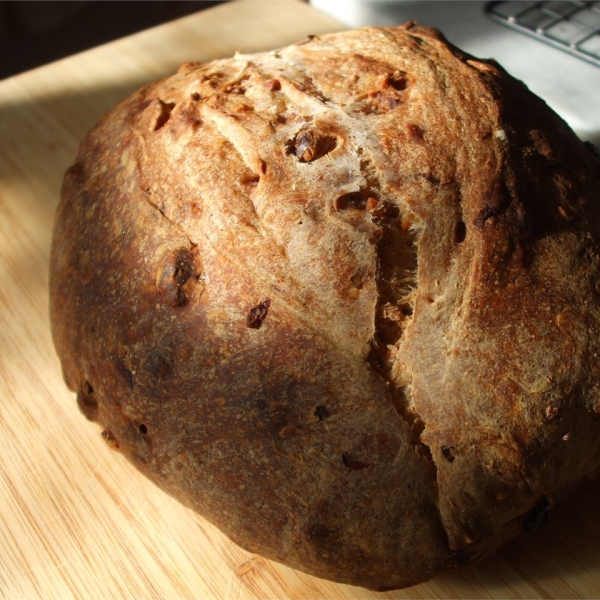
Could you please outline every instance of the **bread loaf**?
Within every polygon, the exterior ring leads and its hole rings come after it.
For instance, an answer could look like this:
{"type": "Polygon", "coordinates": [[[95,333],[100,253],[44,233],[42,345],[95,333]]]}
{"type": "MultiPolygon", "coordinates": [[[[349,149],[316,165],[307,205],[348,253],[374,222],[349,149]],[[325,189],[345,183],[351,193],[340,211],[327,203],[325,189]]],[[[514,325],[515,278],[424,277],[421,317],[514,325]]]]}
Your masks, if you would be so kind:
{"type": "Polygon", "coordinates": [[[52,332],[66,382],[86,417],[100,424],[103,438],[160,487],[207,518],[243,548],[323,578],[379,589],[407,586],[486,555],[519,533],[540,526],[555,503],[598,474],[600,463],[600,161],[544,103],[492,61],[467,56],[445,41],[439,32],[410,23],[399,28],[366,28],[306,40],[279,51],[182,66],[176,75],[143,88],[106,115],[81,144],[75,164],[67,171],[55,223],[50,280],[52,332]]]}

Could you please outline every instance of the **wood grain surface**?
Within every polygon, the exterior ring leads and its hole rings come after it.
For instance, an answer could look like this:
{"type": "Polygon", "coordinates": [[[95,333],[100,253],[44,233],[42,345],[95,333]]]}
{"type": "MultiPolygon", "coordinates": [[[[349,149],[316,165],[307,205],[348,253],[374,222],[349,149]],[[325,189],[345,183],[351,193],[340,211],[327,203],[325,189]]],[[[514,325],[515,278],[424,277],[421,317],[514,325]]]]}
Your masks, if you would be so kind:
{"type": "Polygon", "coordinates": [[[248,599],[529,598],[592,598],[600,596],[600,487],[598,483],[555,510],[545,528],[516,540],[485,562],[407,590],[379,593],[319,580],[241,550],[208,523],[154,487],[102,441],[98,427],[84,419],[76,407],[74,396],[65,388],[51,342],[48,321],[48,261],[53,219],[63,173],[74,158],[78,142],[103,113],[143,84],[173,72],[183,60],[206,60],[230,55],[235,51],[250,52],[284,46],[308,35],[341,29],[339,25],[296,0],[248,0],[220,6],[0,82],[0,598],[145,598],[248,599]]]}

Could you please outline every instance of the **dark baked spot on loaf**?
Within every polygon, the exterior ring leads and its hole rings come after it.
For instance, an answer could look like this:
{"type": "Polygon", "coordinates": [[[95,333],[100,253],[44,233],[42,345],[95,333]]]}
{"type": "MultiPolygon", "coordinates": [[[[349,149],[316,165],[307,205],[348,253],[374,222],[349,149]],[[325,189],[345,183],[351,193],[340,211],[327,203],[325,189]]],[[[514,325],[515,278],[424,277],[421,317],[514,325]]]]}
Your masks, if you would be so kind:
{"type": "Polygon", "coordinates": [[[397,91],[402,91],[406,89],[409,85],[409,81],[405,73],[401,71],[395,71],[392,75],[388,76],[384,81],[384,87],[391,87],[397,91]]]}
{"type": "Polygon", "coordinates": [[[400,97],[379,91],[368,94],[365,98],[361,99],[352,106],[353,112],[366,116],[376,116],[384,114],[402,104],[402,100],[400,97]]]}
{"type": "Polygon", "coordinates": [[[260,176],[253,173],[249,173],[247,174],[246,174],[242,177],[241,182],[244,185],[248,185],[251,187],[256,187],[260,181],[260,176]]]}
{"type": "Polygon", "coordinates": [[[270,79],[264,83],[264,86],[266,90],[273,93],[273,92],[280,91],[281,89],[281,84],[279,80],[277,79],[270,79]]]}
{"type": "MultiPolygon", "coordinates": [[[[385,77],[378,85],[382,86],[378,89],[372,89],[356,96],[353,101],[348,107],[350,113],[367,116],[375,116],[384,114],[396,108],[404,102],[404,93],[411,83],[405,72],[401,71],[397,71],[385,77]]],[[[362,57],[364,61],[366,57],[362,57]]]]}
{"type": "Polygon", "coordinates": [[[400,215],[400,210],[398,206],[386,201],[377,204],[371,211],[371,217],[374,223],[381,226],[387,222],[391,222],[397,219],[400,215]]]}
{"type": "Polygon", "coordinates": [[[338,541],[336,532],[326,525],[327,519],[327,514],[329,510],[326,506],[321,509],[317,508],[316,514],[309,522],[306,535],[306,540],[310,542],[312,546],[316,547],[323,558],[329,558],[331,550],[338,541]]]}
{"type": "Polygon", "coordinates": [[[296,427],[292,425],[287,425],[285,426],[279,430],[279,436],[282,438],[288,438],[296,436],[298,432],[298,427],[296,427]]]}
{"type": "Polygon", "coordinates": [[[508,193],[505,183],[501,180],[497,180],[486,194],[483,200],[484,205],[475,218],[474,223],[475,227],[482,230],[487,220],[500,215],[507,209],[511,202],[511,197],[508,193]]]}
{"type": "Polygon", "coordinates": [[[331,415],[325,405],[317,405],[313,411],[311,415],[315,417],[319,420],[317,421],[322,421],[326,419],[331,415]]]}
{"type": "Polygon", "coordinates": [[[336,211],[355,210],[366,210],[367,204],[372,205],[377,203],[377,199],[373,196],[373,192],[369,190],[361,190],[354,192],[345,193],[335,199],[334,207],[336,211]]]}
{"type": "Polygon", "coordinates": [[[188,104],[183,107],[179,114],[177,119],[173,125],[171,130],[174,136],[175,137],[184,136],[190,131],[195,132],[202,126],[203,122],[198,115],[199,113],[196,108],[188,104]]]}
{"type": "Polygon", "coordinates": [[[348,452],[342,452],[342,460],[345,466],[353,470],[361,470],[373,466],[372,464],[355,458],[351,456],[348,452]]]}
{"type": "Polygon", "coordinates": [[[139,104],[139,111],[142,112],[151,104],[152,104],[153,100],[152,98],[148,98],[139,104]]]}
{"type": "Polygon", "coordinates": [[[355,289],[362,289],[367,282],[372,278],[373,274],[371,267],[365,265],[361,265],[350,278],[351,283],[355,289]]]}
{"type": "Polygon", "coordinates": [[[216,70],[211,72],[207,73],[201,78],[200,83],[206,83],[210,88],[214,89],[220,86],[227,77],[227,74],[216,70]]]}
{"type": "Polygon", "coordinates": [[[81,389],[77,393],[77,403],[79,408],[82,413],[88,420],[92,421],[96,420],[98,412],[98,402],[96,397],[94,394],[94,390],[90,383],[85,379],[81,389]]]}
{"type": "Polygon", "coordinates": [[[131,458],[134,464],[141,464],[148,463],[152,458],[153,441],[146,424],[137,419],[132,420],[127,420],[126,424],[121,425],[119,432],[119,445],[131,458]]]}
{"type": "Polygon", "coordinates": [[[132,371],[129,369],[121,359],[116,359],[114,362],[115,369],[118,375],[125,380],[129,388],[134,388],[134,379],[132,371]]]}
{"type": "Polygon", "coordinates": [[[174,261],[174,267],[173,280],[180,288],[186,284],[190,279],[196,275],[196,263],[197,253],[195,247],[193,248],[180,248],[175,252],[174,261]]]}
{"type": "Polygon", "coordinates": [[[247,89],[242,85],[242,81],[248,78],[244,78],[236,83],[225,86],[223,92],[238,95],[245,95],[247,89]]]}
{"type": "Polygon", "coordinates": [[[405,303],[400,305],[400,309],[402,313],[405,317],[411,316],[413,313],[413,307],[411,303],[407,302],[405,303]]]}
{"type": "Polygon", "coordinates": [[[454,235],[454,240],[456,244],[460,244],[466,239],[467,231],[466,225],[463,221],[459,221],[455,226],[454,235]]]}
{"type": "Polygon", "coordinates": [[[304,163],[309,163],[319,159],[331,152],[337,147],[338,142],[336,137],[331,135],[322,133],[315,129],[301,130],[295,137],[286,142],[286,153],[295,155],[299,162],[304,163]]]}
{"type": "Polygon", "coordinates": [[[195,61],[183,61],[176,72],[181,73],[191,72],[196,70],[200,67],[202,67],[202,63],[195,61]]]}
{"type": "Polygon", "coordinates": [[[119,450],[119,444],[117,439],[109,429],[105,429],[101,432],[101,436],[108,445],[112,450],[119,450]]]}
{"type": "Polygon", "coordinates": [[[455,457],[453,453],[454,447],[450,446],[442,446],[441,451],[442,449],[442,454],[447,461],[451,463],[455,461],[455,457]]]}
{"type": "Polygon", "coordinates": [[[548,165],[555,166],[559,164],[562,160],[562,154],[553,143],[549,140],[547,135],[541,130],[537,129],[534,129],[529,132],[529,137],[532,143],[533,149],[539,155],[546,159],[548,165]]]}
{"type": "Polygon", "coordinates": [[[469,546],[475,543],[475,541],[479,536],[481,532],[484,528],[484,524],[477,514],[475,512],[470,519],[469,517],[465,522],[466,528],[466,532],[463,533],[462,538],[462,542],[465,546],[469,546]]]}
{"type": "Polygon", "coordinates": [[[144,365],[144,370],[156,380],[165,380],[173,373],[173,362],[163,355],[156,351],[152,351],[148,356],[144,365]]]}
{"type": "Polygon", "coordinates": [[[161,100],[157,98],[154,104],[153,113],[151,123],[151,130],[156,131],[163,127],[169,119],[172,111],[175,106],[175,103],[166,103],[161,100]]]}
{"type": "Polygon", "coordinates": [[[262,302],[257,305],[250,310],[247,316],[246,324],[248,328],[256,329],[260,329],[264,320],[267,316],[268,312],[271,302],[269,297],[262,302]]]}
{"type": "Polygon", "coordinates": [[[300,41],[295,44],[296,46],[300,46],[305,45],[309,43],[314,40],[318,40],[319,39],[317,35],[312,34],[308,34],[305,39],[300,41]]]}
{"type": "Polygon", "coordinates": [[[424,130],[420,126],[412,122],[407,124],[406,128],[410,141],[418,143],[423,142],[425,134],[424,130]]]}
{"type": "Polygon", "coordinates": [[[203,289],[195,289],[200,283],[201,278],[198,253],[196,245],[189,248],[180,248],[168,255],[164,265],[157,275],[156,286],[164,301],[171,306],[182,307],[188,304],[192,296],[198,297],[203,289]]]}

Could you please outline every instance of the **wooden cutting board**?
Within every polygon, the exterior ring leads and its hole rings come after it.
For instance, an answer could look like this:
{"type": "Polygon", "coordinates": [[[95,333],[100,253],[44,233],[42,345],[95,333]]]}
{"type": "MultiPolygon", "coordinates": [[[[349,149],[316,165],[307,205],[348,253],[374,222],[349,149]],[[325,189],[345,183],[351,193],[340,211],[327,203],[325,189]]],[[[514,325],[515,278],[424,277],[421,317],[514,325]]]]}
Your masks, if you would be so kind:
{"type": "Polygon", "coordinates": [[[545,529],[515,541],[482,564],[400,592],[377,593],[315,579],[239,549],[211,525],[158,490],[101,440],[99,428],[79,415],[74,398],[63,385],[48,326],[48,261],[52,224],[63,173],[73,160],[78,142],[103,113],[140,86],[174,71],[183,60],[206,60],[230,55],[235,51],[250,52],[282,46],[313,34],[340,29],[340,25],[296,0],[253,0],[223,5],[0,82],[0,596],[6,598],[164,598],[237,599],[455,598],[470,597],[517,598],[600,597],[600,484],[556,509],[545,529]]]}

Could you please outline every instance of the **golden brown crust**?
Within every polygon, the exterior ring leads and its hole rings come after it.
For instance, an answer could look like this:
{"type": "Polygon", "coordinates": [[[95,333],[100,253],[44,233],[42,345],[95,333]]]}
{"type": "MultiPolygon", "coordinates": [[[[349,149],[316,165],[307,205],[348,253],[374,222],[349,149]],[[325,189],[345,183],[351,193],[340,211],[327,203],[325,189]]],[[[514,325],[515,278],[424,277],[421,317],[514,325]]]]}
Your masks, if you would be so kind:
{"type": "Polygon", "coordinates": [[[243,547],[323,577],[379,589],[405,586],[487,553],[522,530],[537,526],[553,503],[599,471],[598,333],[600,163],[556,115],[493,62],[473,59],[450,46],[437,31],[409,24],[398,28],[368,28],[309,40],[275,52],[183,66],[177,75],[139,91],[104,118],[83,142],[75,165],[66,174],[55,227],[51,269],[51,314],[54,338],[68,384],[84,414],[102,425],[104,438],[160,486],[207,517],[243,547]]]}

